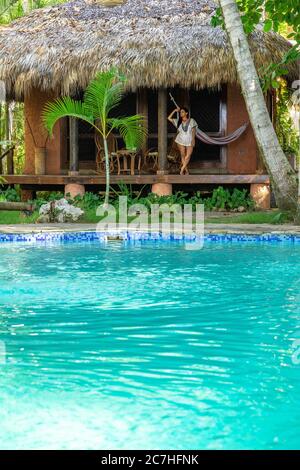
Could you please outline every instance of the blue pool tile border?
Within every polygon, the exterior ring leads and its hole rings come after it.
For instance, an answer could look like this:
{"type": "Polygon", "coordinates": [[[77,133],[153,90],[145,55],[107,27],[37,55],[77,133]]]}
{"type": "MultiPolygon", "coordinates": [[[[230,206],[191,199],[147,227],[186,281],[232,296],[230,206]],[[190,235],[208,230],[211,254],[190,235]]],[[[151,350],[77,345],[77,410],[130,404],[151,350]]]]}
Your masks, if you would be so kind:
{"type": "MultiPolygon", "coordinates": [[[[174,241],[195,242],[201,240],[196,234],[172,234],[137,232],[121,232],[115,233],[90,231],[88,232],[82,231],[80,232],[51,232],[29,233],[0,233],[0,243],[31,243],[29,244],[44,243],[87,242],[95,242],[93,241],[105,242],[112,238],[117,238],[124,241],[129,242],[158,241],[174,241]]],[[[207,233],[204,238],[205,242],[231,243],[240,242],[260,242],[283,243],[300,244],[300,233],[263,233],[259,234],[235,233],[207,233]]]]}

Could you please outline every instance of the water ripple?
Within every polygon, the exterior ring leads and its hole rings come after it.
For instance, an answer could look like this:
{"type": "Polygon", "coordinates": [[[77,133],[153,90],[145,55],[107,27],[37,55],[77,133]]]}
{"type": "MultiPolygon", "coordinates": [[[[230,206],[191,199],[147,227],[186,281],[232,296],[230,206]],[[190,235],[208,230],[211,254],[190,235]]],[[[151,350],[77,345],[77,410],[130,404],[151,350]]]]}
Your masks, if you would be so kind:
{"type": "Polygon", "coordinates": [[[292,344],[300,335],[300,246],[211,245],[198,252],[186,251],[181,245],[149,244],[129,248],[120,243],[105,247],[90,243],[85,245],[74,244],[46,247],[1,247],[0,270],[0,338],[6,349],[6,363],[0,366],[0,448],[119,448],[206,448],[228,449],[233,448],[300,448],[299,420],[300,366],[292,363],[292,344]]]}

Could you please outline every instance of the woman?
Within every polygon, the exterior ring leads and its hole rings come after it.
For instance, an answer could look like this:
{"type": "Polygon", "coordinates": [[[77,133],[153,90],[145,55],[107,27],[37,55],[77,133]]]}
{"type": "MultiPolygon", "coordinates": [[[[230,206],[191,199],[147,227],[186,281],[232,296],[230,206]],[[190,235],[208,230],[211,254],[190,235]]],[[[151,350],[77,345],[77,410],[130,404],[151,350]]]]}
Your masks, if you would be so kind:
{"type": "Polygon", "coordinates": [[[194,119],[189,117],[189,112],[187,108],[183,107],[181,108],[177,108],[169,115],[168,119],[177,129],[177,136],[175,140],[176,143],[180,152],[182,167],[181,165],[180,175],[189,174],[188,167],[195,145],[195,139],[196,135],[197,123],[194,119]],[[175,113],[179,113],[181,119],[177,119],[173,117],[175,113]]]}

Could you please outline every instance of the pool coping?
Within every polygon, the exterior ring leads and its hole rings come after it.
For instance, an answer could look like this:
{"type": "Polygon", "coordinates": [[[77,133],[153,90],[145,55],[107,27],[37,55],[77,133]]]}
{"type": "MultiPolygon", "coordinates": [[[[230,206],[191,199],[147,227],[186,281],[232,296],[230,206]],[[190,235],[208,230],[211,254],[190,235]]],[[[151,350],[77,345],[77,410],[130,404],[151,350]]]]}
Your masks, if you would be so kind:
{"type": "MultiPolygon", "coordinates": [[[[205,224],[205,233],[224,234],[234,234],[238,233],[247,235],[248,234],[289,234],[300,235],[300,226],[284,224],[286,225],[257,224],[205,224]]],[[[97,231],[97,224],[67,223],[54,223],[50,224],[32,224],[0,225],[0,234],[25,234],[63,232],[69,233],[72,232],[93,232],[97,231]]],[[[125,227],[118,230],[121,232],[125,231],[132,232],[136,231],[125,227]]],[[[141,227],[138,232],[149,232],[148,227],[141,227]]]]}
{"type": "MultiPolygon", "coordinates": [[[[135,241],[179,241],[192,242],[201,240],[201,235],[185,231],[176,232],[168,234],[160,232],[150,232],[148,227],[142,227],[138,230],[126,227],[121,227],[114,231],[99,231],[96,224],[74,224],[42,224],[6,225],[0,226],[0,244],[11,243],[28,243],[75,242],[88,242],[95,241],[106,242],[112,240],[135,241]]],[[[206,224],[205,227],[204,241],[221,242],[284,242],[300,245],[300,226],[283,225],[253,224],[206,224]]]]}

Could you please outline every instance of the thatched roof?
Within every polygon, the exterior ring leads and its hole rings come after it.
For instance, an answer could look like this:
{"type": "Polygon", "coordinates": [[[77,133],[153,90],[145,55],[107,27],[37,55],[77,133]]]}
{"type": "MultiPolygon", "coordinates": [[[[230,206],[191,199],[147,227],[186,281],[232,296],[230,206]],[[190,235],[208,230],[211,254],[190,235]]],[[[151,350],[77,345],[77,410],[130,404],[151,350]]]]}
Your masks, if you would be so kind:
{"type": "MultiPolygon", "coordinates": [[[[210,23],[217,4],[212,0],[125,0],[121,5],[112,7],[104,6],[92,0],[76,0],[71,2],[52,7],[37,10],[5,27],[0,28],[0,79],[5,81],[8,93],[21,97],[35,86],[45,90],[54,90],[61,94],[69,94],[80,88],[84,88],[97,71],[115,66],[127,75],[129,87],[133,89],[140,86],[154,87],[179,85],[185,87],[194,86],[198,88],[216,86],[226,82],[232,83],[237,81],[236,71],[233,57],[225,32],[220,28],[213,28],[210,23]]],[[[279,35],[258,30],[250,38],[251,48],[258,68],[282,57],[283,52],[289,48],[289,43],[279,35]]],[[[297,74],[296,66],[291,66],[290,77],[297,74]]],[[[117,4],[122,0],[112,0],[117,4]]]]}

